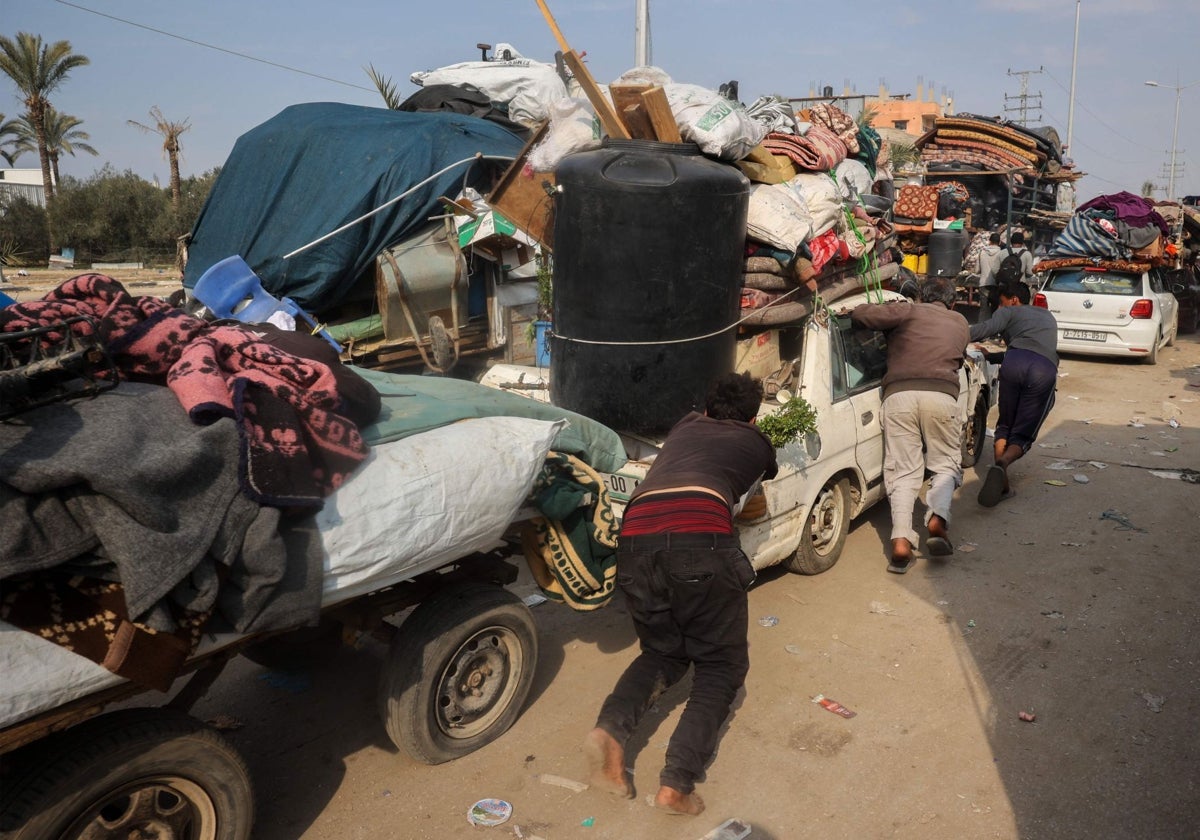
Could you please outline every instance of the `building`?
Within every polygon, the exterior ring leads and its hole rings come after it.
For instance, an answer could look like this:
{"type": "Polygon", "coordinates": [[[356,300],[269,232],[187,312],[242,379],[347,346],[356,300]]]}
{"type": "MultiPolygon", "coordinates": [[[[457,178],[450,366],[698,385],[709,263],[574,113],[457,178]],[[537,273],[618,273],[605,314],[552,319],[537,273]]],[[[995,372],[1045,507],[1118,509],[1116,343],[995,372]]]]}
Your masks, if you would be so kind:
{"type": "Polygon", "coordinates": [[[927,94],[923,82],[918,82],[915,95],[905,94],[891,94],[884,84],[880,85],[878,97],[864,99],[864,107],[875,111],[876,115],[872,121],[872,127],[894,128],[902,130],[916,138],[921,136],[933,128],[937,118],[954,114],[952,99],[944,94],[936,97],[931,85],[927,94]]]}
{"type": "Polygon", "coordinates": [[[0,169],[0,197],[17,196],[24,198],[37,206],[45,207],[45,197],[41,168],[14,169],[0,169]]]}

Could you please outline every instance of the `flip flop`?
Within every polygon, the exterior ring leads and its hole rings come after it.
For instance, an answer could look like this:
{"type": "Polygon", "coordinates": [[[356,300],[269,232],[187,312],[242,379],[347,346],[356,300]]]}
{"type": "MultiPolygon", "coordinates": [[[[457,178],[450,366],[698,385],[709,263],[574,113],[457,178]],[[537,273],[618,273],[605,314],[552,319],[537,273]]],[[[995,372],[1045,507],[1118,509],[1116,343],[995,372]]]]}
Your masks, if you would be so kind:
{"type": "Polygon", "coordinates": [[[1005,469],[998,465],[992,465],[988,471],[978,495],[978,503],[985,507],[993,507],[1001,501],[1004,496],[1005,469]]]}
{"type": "Polygon", "coordinates": [[[905,574],[913,564],[913,559],[911,555],[900,562],[900,558],[892,557],[887,567],[888,572],[896,574],[905,574]]]}
{"type": "Polygon", "coordinates": [[[939,557],[952,555],[954,550],[952,545],[947,538],[938,536],[929,536],[926,541],[926,549],[929,555],[939,557]]]}

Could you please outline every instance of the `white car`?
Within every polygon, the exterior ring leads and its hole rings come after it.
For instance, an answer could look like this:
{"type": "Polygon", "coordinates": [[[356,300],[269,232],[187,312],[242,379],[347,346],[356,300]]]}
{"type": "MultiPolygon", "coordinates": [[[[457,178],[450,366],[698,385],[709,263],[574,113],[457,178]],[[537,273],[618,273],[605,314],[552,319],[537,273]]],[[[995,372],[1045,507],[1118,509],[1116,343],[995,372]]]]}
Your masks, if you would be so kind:
{"type": "Polygon", "coordinates": [[[1033,299],[1033,305],[1049,309],[1058,321],[1057,351],[1091,355],[1139,357],[1147,364],[1156,364],[1160,347],[1173,345],[1178,332],[1178,302],[1168,289],[1158,267],[1139,273],[1122,271],[1100,264],[1084,266],[1052,269],[1044,275],[1040,289],[1033,299]]]}
{"type": "MultiPolygon", "coordinates": [[[[742,514],[737,521],[741,544],[756,570],[779,564],[792,572],[812,575],[828,570],[838,561],[851,522],[882,498],[883,444],[880,422],[882,395],[881,381],[887,367],[884,334],[852,325],[849,318],[821,314],[785,330],[784,356],[794,361],[796,377],[792,390],[805,398],[817,412],[818,433],[789,444],[778,451],[779,475],[762,484],[766,504],[753,519],[742,514]]],[[[970,347],[960,374],[959,415],[963,424],[962,465],[974,466],[985,446],[986,418],[998,395],[998,366],[989,363],[979,351],[970,347]]],[[[662,440],[621,434],[629,460],[617,473],[606,475],[610,497],[620,517],[632,491],[647,472],[662,440]]],[[[496,364],[482,378],[480,383],[547,400],[545,370],[496,364]]],[[[836,300],[836,307],[849,309],[875,298],[860,294],[836,300]]],[[[760,417],[779,408],[778,402],[764,403],[760,417]]],[[[883,291],[884,300],[903,300],[899,294],[883,291]]]]}

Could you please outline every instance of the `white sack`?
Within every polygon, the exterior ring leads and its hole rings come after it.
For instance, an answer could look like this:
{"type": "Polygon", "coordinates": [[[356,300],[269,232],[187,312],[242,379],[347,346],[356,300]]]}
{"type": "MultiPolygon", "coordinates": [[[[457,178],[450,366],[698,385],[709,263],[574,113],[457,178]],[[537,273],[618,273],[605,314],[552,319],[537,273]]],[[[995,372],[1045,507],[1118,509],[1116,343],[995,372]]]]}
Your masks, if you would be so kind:
{"type": "Polygon", "coordinates": [[[800,173],[785,183],[796,193],[808,209],[813,225],[812,236],[816,237],[835,227],[842,219],[842,202],[837,183],[825,173],[800,173]]]}
{"type": "Polygon", "coordinates": [[[420,86],[442,84],[457,85],[470,84],[479,89],[493,101],[507,105],[509,118],[528,127],[534,127],[550,117],[550,106],[567,96],[566,86],[553,65],[520,57],[505,61],[478,61],[458,63],[434,70],[414,72],[410,77],[412,82],[420,86]]]}
{"type": "Polygon", "coordinates": [[[842,198],[858,204],[858,196],[871,194],[873,180],[867,167],[860,161],[848,158],[839,163],[834,171],[842,198]]]}
{"type": "Polygon", "coordinates": [[[797,252],[801,246],[813,236],[813,220],[806,205],[795,191],[785,183],[771,185],[754,183],[750,192],[747,228],[747,237],[790,252],[797,252]]]}
{"type": "Polygon", "coordinates": [[[696,85],[672,83],[663,87],[683,140],[695,143],[705,153],[724,160],[740,160],[746,157],[753,148],[761,143],[767,132],[766,127],[748,115],[741,103],[732,101],[709,89],[696,85]]]}
{"type": "Polygon", "coordinates": [[[563,158],[571,153],[599,147],[600,143],[600,125],[589,102],[585,99],[565,98],[553,104],[550,111],[550,123],[545,136],[529,153],[528,162],[535,172],[552,172],[563,158]]]}

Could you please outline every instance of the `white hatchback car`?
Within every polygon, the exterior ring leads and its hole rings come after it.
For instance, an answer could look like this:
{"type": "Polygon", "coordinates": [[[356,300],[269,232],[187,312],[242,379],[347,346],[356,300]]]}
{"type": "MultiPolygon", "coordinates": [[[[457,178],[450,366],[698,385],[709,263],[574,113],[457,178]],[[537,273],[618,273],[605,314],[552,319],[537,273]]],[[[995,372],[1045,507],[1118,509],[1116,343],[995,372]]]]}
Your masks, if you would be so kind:
{"type": "Polygon", "coordinates": [[[1178,330],[1178,302],[1165,286],[1162,272],[1157,267],[1141,273],[1120,271],[1101,265],[1050,269],[1043,277],[1040,289],[1033,298],[1033,304],[1048,309],[1058,321],[1057,351],[1077,354],[1140,357],[1146,364],[1156,364],[1160,347],[1174,345],[1178,330]]]}

